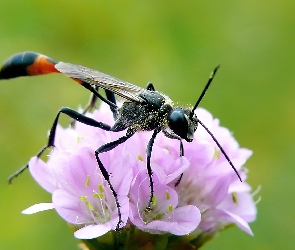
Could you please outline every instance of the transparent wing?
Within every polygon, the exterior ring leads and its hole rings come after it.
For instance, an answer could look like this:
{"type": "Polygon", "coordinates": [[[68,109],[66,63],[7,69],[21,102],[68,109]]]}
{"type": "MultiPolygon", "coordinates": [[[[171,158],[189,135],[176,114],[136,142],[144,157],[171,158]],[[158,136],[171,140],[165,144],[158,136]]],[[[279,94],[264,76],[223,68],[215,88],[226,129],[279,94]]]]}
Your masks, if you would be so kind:
{"type": "Polygon", "coordinates": [[[72,64],[68,63],[59,62],[59,63],[55,65],[56,69],[69,77],[81,80],[81,81],[101,87],[101,88],[109,90],[118,95],[128,100],[132,101],[141,102],[146,101],[138,95],[142,94],[148,90],[145,89],[119,79],[89,68],[79,65],[72,64]]]}

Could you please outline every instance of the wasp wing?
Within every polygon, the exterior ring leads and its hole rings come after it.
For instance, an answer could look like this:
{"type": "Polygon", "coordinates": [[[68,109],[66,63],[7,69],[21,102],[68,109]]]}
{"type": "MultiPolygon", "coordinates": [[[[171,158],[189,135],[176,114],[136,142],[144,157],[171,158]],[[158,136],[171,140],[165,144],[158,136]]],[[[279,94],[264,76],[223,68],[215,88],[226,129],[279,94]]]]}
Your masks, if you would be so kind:
{"type": "Polygon", "coordinates": [[[148,90],[140,87],[103,73],[83,66],[67,63],[60,62],[55,65],[56,69],[67,76],[73,78],[77,79],[90,84],[96,85],[102,88],[110,91],[128,100],[132,101],[141,102],[145,102],[145,100],[139,96],[148,90]]]}

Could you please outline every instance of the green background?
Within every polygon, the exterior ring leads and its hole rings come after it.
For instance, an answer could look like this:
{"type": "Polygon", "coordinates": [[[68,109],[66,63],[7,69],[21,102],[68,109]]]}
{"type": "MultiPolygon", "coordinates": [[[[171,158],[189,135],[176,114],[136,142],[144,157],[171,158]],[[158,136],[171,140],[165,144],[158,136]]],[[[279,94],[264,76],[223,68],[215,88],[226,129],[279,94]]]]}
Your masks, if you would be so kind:
{"type": "MultiPolygon", "coordinates": [[[[67,1],[8,1],[0,0],[0,62],[15,52],[31,50],[43,53],[57,60],[75,63],[94,68],[144,87],[148,81],[152,81],[158,89],[180,104],[194,104],[206,82],[211,71],[218,64],[222,64],[214,82],[201,104],[221,120],[221,125],[228,127],[242,146],[253,150],[254,154],[246,165],[249,170],[249,182],[254,190],[261,184],[261,201],[258,205],[258,220],[250,225],[256,236],[252,237],[235,227],[225,231],[205,246],[203,250],[220,249],[291,249],[295,246],[294,233],[295,206],[294,191],[295,118],[294,114],[295,98],[295,2],[291,0],[207,1],[67,1]]],[[[19,213],[25,208],[35,203],[50,201],[50,196],[37,185],[27,172],[17,179],[12,187],[7,184],[7,176],[25,163],[46,141],[46,135],[59,108],[63,106],[77,107],[87,103],[89,92],[59,74],[38,77],[24,78],[0,82],[0,164],[0,183],[1,195],[0,218],[0,249],[76,249],[77,242],[64,222],[53,210],[29,216],[19,213]]]]}

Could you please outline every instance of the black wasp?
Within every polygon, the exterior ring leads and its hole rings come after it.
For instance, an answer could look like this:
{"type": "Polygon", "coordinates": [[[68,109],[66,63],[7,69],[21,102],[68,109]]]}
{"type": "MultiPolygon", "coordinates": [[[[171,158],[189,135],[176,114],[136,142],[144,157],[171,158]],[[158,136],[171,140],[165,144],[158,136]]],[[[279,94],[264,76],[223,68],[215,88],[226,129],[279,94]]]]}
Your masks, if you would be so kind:
{"type": "MultiPolygon", "coordinates": [[[[123,143],[138,131],[153,131],[152,136],[147,145],[147,160],[146,165],[149,178],[150,188],[150,195],[146,209],[148,211],[152,209],[152,204],[154,189],[150,160],[154,141],[158,133],[163,132],[166,137],[179,140],[180,144],[180,156],[184,156],[182,140],[183,139],[190,143],[193,139],[194,135],[199,123],[208,132],[239,178],[242,181],[240,176],[229,158],[215,137],[203,123],[197,117],[194,112],[205,94],[213,79],[219,67],[215,68],[198,100],[192,109],[180,107],[173,107],[173,102],[169,97],[155,90],[153,85],[149,83],[146,89],[137,86],[100,72],[83,66],[67,63],[57,62],[46,56],[33,52],[24,52],[14,55],[6,60],[0,72],[0,79],[7,79],[22,76],[28,76],[52,73],[62,73],[67,76],[72,78],[84,87],[91,91],[93,95],[90,103],[82,114],[74,110],[67,107],[61,108],[58,113],[51,128],[47,145],[40,150],[37,154],[39,158],[47,148],[54,147],[55,135],[59,117],[61,113],[65,114],[73,119],[93,127],[97,127],[107,131],[117,132],[126,130],[126,134],[118,139],[100,146],[95,152],[95,156],[101,172],[108,184],[114,197],[118,211],[119,220],[116,229],[120,231],[121,217],[120,206],[117,195],[110,181],[110,176],[99,158],[99,154],[109,151],[123,143]],[[115,121],[113,126],[94,120],[84,115],[86,111],[93,107],[97,98],[107,103],[112,110],[115,121]],[[119,109],[118,105],[117,107],[114,93],[126,100],[119,109]],[[98,89],[101,88],[106,91],[106,98],[99,94],[98,89]]],[[[26,165],[8,178],[10,182],[29,166],[26,165]]],[[[181,175],[176,184],[180,183],[181,175]]]]}

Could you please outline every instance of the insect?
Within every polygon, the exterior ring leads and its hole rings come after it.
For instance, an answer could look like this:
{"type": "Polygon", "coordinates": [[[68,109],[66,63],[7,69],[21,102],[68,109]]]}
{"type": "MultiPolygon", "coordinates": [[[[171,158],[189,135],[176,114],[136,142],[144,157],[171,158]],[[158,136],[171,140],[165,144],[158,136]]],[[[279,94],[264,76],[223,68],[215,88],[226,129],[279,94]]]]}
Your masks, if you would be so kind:
{"type": "MultiPolygon", "coordinates": [[[[152,210],[152,205],[154,190],[151,165],[150,161],[154,142],[158,133],[162,132],[166,137],[179,140],[180,144],[180,156],[184,156],[184,152],[182,140],[189,142],[193,140],[194,134],[199,124],[208,132],[240,180],[242,181],[240,176],[233,164],[215,137],[203,123],[197,117],[194,112],[203,98],[213,79],[219,67],[216,67],[211,74],[205,87],[196,103],[192,109],[180,107],[174,107],[171,99],[167,96],[155,90],[153,84],[149,83],[146,89],[121,80],[95,70],[83,66],[61,62],[57,62],[46,56],[33,52],[25,52],[14,55],[6,60],[0,71],[0,79],[7,79],[22,76],[29,76],[53,73],[61,73],[75,80],[84,87],[92,92],[92,97],[90,102],[85,109],[83,113],[79,113],[71,108],[63,107],[58,112],[51,128],[47,144],[35,156],[40,157],[46,149],[54,147],[55,135],[59,117],[62,113],[67,115],[73,119],[82,123],[108,131],[118,132],[126,129],[126,134],[118,139],[100,146],[95,152],[96,161],[103,176],[107,182],[110,188],[115,200],[118,212],[119,219],[116,230],[120,230],[121,218],[120,203],[119,205],[117,194],[110,181],[110,176],[100,159],[99,154],[109,151],[123,143],[139,131],[153,131],[152,135],[147,145],[146,167],[149,178],[150,188],[150,196],[147,204],[146,211],[152,210]],[[86,111],[93,107],[97,98],[107,103],[112,110],[115,122],[112,126],[92,119],[84,115],[86,111]],[[116,104],[115,94],[125,99],[120,109],[116,104]],[[106,91],[106,99],[98,91],[100,87],[106,91]]],[[[27,168],[28,164],[9,177],[9,182],[27,168]]],[[[175,185],[178,185],[181,179],[181,175],[180,177],[175,185]]]]}

